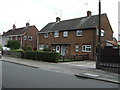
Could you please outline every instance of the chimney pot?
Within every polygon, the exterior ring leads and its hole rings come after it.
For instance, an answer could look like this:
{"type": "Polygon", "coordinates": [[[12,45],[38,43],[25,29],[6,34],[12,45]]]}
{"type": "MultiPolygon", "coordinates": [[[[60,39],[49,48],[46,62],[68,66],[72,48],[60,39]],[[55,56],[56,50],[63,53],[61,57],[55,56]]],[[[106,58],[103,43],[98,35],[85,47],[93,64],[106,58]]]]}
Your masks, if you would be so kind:
{"type": "Polygon", "coordinates": [[[87,11],[87,17],[91,16],[92,14],[92,12],[91,11],[87,11]]]}
{"type": "Polygon", "coordinates": [[[60,20],[60,18],[58,17],[56,17],[56,22],[59,22],[60,20]]]}
{"type": "Polygon", "coordinates": [[[13,26],[13,30],[16,29],[16,25],[14,23],[13,26]]]}
{"type": "Polygon", "coordinates": [[[27,24],[26,22],[26,27],[30,26],[29,21],[27,24]]]}

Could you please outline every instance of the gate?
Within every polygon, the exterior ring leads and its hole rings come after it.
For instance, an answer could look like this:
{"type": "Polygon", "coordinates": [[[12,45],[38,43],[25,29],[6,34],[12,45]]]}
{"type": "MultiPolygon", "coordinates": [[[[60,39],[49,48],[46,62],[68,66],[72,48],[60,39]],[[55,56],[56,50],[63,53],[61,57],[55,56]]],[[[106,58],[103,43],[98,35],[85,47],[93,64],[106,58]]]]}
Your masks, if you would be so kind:
{"type": "Polygon", "coordinates": [[[115,68],[119,68],[120,58],[119,51],[120,49],[118,48],[119,49],[109,48],[103,48],[105,49],[101,49],[101,51],[100,55],[101,53],[100,58],[100,67],[106,67],[115,68]]]}

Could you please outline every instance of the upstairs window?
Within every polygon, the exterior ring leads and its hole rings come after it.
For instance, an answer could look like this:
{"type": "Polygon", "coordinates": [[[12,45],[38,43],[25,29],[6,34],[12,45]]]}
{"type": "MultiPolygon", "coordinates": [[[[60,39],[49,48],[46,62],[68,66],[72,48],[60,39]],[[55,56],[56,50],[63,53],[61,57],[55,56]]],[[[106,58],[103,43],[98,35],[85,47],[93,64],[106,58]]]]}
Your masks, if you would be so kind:
{"type": "MultiPolygon", "coordinates": [[[[104,37],[105,35],[105,31],[103,30],[101,30],[101,37],[104,37]]],[[[99,35],[99,30],[97,28],[97,35],[99,35]]]]}
{"type": "Polygon", "coordinates": [[[48,33],[44,33],[44,38],[48,38],[48,33]]]}
{"type": "Polygon", "coordinates": [[[63,37],[68,37],[68,31],[64,31],[63,33],[63,37]]]}
{"type": "Polygon", "coordinates": [[[82,36],[82,30],[77,30],[76,32],[76,36],[82,36]]]}
{"type": "Polygon", "coordinates": [[[28,36],[28,40],[31,41],[32,41],[32,36],[28,36]]]}
{"type": "Polygon", "coordinates": [[[59,32],[54,32],[54,37],[59,37],[59,32]]]}
{"type": "Polygon", "coordinates": [[[83,45],[82,47],[82,51],[85,52],[91,52],[91,45],[83,45]]]}
{"type": "Polygon", "coordinates": [[[25,34],[24,39],[25,40],[27,40],[27,36],[25,34]]]}

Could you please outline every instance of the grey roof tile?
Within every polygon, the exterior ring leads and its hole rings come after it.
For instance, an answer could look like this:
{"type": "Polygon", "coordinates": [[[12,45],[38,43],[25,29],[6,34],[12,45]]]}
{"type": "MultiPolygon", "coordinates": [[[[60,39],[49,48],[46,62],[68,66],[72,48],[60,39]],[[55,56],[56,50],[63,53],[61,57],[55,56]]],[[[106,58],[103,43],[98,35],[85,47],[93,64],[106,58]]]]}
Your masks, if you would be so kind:
{"type": "MultiPolygon", "coordinates": [[[[94,28],[98,27],[98,22],[99,18],[98,20],[98,15],[92,15],[94,16],[86,17],[76,18],[74,19],[66,20],[58,22],[48,23],[44,28],[43,27],[39,33],[43,33],[52,32],[58,31],[71,30],[81,29],[94,28]]],[[[103,17],[107,14],[103,14],[101,15],[101,19],[102,21],[102,17],[103,17]]]]}

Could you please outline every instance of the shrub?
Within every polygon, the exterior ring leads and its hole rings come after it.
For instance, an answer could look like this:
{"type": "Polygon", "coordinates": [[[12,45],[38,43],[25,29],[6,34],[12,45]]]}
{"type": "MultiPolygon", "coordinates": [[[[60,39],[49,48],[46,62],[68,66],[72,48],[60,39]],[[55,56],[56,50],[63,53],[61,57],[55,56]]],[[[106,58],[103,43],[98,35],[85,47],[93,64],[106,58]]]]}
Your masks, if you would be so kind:
{"type": "Polygon", "coordinates": [[[8,40],[7,45],[5,45],[11,49],[19,49],[20,47],[20,41],[16,40],[8,40]]]}
{"type": "Polygon", "coordinates": [[[0,51],[2,51],[2,45],[0,45],[0,51]]]}
{"type": "Polygon", "coordinates": [[[32,51],[28,51],[24,53],[24,58],[28,59],[39,60],[50,62],[57,62],[59,58],[59,54],[58,53],[48,52],[44,52],[32,51]]]}
{"type": "Polygon", "coordinates": [[[44,48],[43,51],[50,51],[50,48],[44,48]]]}
{"type": "Polygon", "coordinates": [[[20,52],[24,52],[24,50],[22,49],[17,49],[13,51],[20,52]]]}
{"type": "Polygon", "coordinates": [[[25,46],[23,49],[26,51],[31,51],[32,49],[33,48],[29,45],[25,46]]]}

